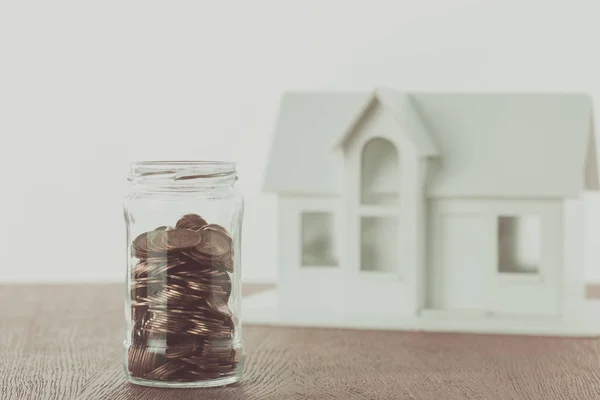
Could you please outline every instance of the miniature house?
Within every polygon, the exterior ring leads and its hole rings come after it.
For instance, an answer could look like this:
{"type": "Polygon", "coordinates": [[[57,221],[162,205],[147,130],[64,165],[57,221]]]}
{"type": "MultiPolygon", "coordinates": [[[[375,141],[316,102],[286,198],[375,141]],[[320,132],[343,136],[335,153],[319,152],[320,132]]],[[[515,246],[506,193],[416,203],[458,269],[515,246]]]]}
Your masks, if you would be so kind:
{"type": "Polygon", "coordinates": [[[278,195],[278,252],[279,274],[277,297],[278,312],[329,324],[349,319],[365,326],[375,317],[391,326],[402,317],[412,317],[410,326],[420,328],[422,318],[461,317],[486,319],[520,317],[560,320],[580,310],[584,297],[584,193],[599,188],[595,141],[592,126],[592,105],[589,96],[574,94],[464,94],[408,93],[379,89],[369,93],[288,93],[283,99],[266,174],[265,190],[278,195]]]}

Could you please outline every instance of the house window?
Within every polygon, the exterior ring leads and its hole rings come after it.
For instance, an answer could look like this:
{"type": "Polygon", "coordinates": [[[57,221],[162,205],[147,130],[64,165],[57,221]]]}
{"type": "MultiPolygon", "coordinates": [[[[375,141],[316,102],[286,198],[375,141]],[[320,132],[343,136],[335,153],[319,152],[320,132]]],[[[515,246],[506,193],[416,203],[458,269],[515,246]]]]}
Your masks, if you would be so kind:
{"type": "Polygon", "coordinates": [[[498,219],[498,272],[505,273],[538,274],[541,261],[541,226],[539,216],[500,216],[498,219]]]}
{"type": "Polygon", "coordinates": [[[381,138],[374,138],[367,142],[362,150],[359,217],[360,221],[360,270],[376,272],[398,272],[398,226],[400,218],[399,196],[400,178],[398,151],[391,141],[381,138]]]}
{"type": "Polygon", "coordinates": [[[361,177],[361,204],[366,205],[396,205],[398,202],[398,191],[400,180],[399,172],[398,153],[393,143],[386,139],[380,138],[376,138],[371,140],[364,146],[362,154],[361,177]]]}
{"type": "Polygon", "coordinates": [[[332,213],[324,212],[304,212],[301,216],[301,266],[316,266],[320,267],[337,266],[337,257],[335,253],[334,226],[334,217],[332,213]]]}
{"type": "Polygon", "coordinates": [[[391,217],[361,217],[361,271],[393,272],[397,270],[398,264],[398,244],[397,240],[398,236],[398,223],[397,218],[391,217]]]}

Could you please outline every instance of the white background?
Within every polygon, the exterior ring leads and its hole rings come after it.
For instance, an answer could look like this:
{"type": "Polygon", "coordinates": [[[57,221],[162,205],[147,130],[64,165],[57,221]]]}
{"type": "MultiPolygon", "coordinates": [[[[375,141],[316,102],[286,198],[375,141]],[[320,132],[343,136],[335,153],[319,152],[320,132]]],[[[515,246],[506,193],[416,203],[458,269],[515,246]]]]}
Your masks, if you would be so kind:
{"type": "MultiPolygon", "coordinates": [[[[247,281],[275,281],[275,196],[261,194],[261,182],[280,97],[284,89],[369,89],[377,85],[413,90],[581,91],[600,96],[600,2],[596,0],[532,1],[420,0],[360,1],[340,0],[164,1],[0,0],[0,169],[1,179],[0,216],[0,281],[119,281],[124,278],[125,244],[121,201],[127,190],[126,177],[129,162],[152,159],[222,159],[238,161],[240,186],[248,198],[245,224],[243,277],[247,281]]],[[[600,281],[600,268],[588,268],[588,279],[600,281]]],[[[600,235],[593,234],[594,244],[600,248],[600,235]]]]}

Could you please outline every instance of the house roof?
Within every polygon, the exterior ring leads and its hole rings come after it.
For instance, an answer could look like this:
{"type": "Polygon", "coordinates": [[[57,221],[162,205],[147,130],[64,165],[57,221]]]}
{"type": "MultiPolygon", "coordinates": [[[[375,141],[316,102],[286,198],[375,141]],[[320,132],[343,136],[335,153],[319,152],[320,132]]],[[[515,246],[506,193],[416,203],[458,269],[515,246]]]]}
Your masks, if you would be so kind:
{"type": "Polygon", "coordinates": [[[418,153],[424,156],[435,156],[434,168],[426,183],[426,194],[431,197],[561,197],[577,195],[586,187],[598,188],[595,148],[591,139],[592,104],[589,96],[580,94],[444,93],[409,93],[376,90],[370,93],[287,93],[283,98],[265,179],[265,191],[284,193],[333,195],[342,193],[343,152],[336,150],[336,145],[343,144],[350,131],[374,100],[379,101],[394,117],[414,145],[418,153]],[[586,165],[586,160],[593,160],[594,166],[586,165]]]}
{"type": "Polygon", "coordinates": [[[381,104],[392,116],[398,125],[415,147],[416,151],[423,156],[431,156],[440,154],[439,149],[428,132],[421,119],[410,96],[408,94],[385,89],[375,89],[371,95],[360,110],[351,121],[350,126],[346,127],[341,136],[334,145],[334,147],[343,146],[350,138],[358,125],[372,107],[377,103],[381,104]]]}

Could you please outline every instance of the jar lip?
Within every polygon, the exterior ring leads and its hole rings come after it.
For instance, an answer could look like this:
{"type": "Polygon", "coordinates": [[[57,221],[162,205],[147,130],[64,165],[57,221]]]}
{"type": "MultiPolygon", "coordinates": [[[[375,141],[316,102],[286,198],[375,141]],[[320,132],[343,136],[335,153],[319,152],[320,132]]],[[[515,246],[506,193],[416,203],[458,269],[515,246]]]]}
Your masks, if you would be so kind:
{"type": "Polygon", "coordinates": [[[132,164],[130,170],[128,180],[139,183],[164,183],[168,182],[193,184],[194,182],[236,179],[236,163],[227,161],[140,161],[132,164]]]}

